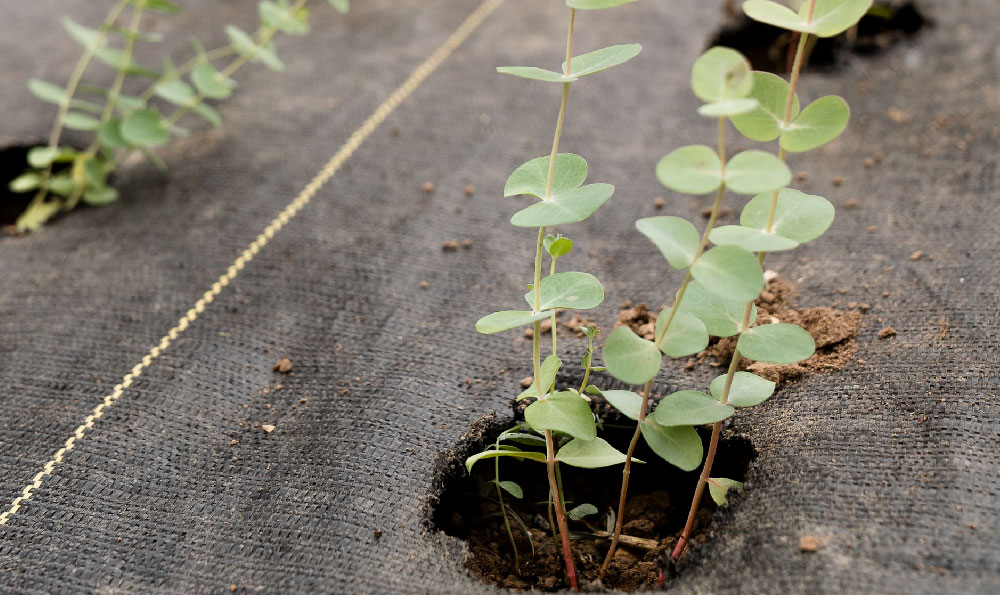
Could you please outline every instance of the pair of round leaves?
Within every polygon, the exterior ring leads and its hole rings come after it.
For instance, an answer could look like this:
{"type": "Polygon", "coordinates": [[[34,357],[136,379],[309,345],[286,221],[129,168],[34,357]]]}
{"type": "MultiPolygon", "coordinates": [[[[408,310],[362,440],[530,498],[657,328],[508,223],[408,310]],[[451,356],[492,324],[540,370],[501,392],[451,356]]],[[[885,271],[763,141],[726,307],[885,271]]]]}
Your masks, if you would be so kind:
{"type": "Polygon", "coordinates": [[[737,246],[719,246],[708,251],[695,258],[700,242],[699,235],[693,224],[682,218],[671,216],[658,216],[638,220],[635,227],[654,243],[671,266],[676,269],[691,267],[692,276],[706,288],[728,299],[745,302],[754,300],[763,287],[763,275],[758,261],[751,252],[737,246]]]}
{"type": "Polygon", "coordinates": [[[721,226],[712,230],[709,237],[712,242],[722,245],[734,245],[753,252],[770,252],[790,249],[819,237],[832,224],[835,214],[834,206],[825,198],[786,188],[779,190],[770,233],[767,228],[773,193],[763,193],[756,196],[745,206],[741,214],[740,225],[721,226]]]}
{"type": "Polygon", "coordinates": [[[785,115],[789,85],[784,79],[773,74],[764,72],[754,72],[751,96],[757,103],[755,108],[747,112],[731,116],[731,120],[739,132],[752,140],[764,142],[778,139],[781,147],[790,152],[804,152],[828,143],[838,137],[846,127],[850,117],[849,107],[841,97],[832,95],[821,97],[810,104],[800,112],[798,96],[793,97],[792,108],[789,113],[790,123],[785,127],[785,115]]]}
{"type": "Polygon", "coordinates": [[[748,112],[757,107],[756,99],[749,97],[753,84],[751,65],[745,57],[735,50],[718,46],[709,49],[696,60],[692,68],[691,83],[694,94],[705,102],[698,110],[699,115],[711,117],[721,117],[737,115],[748,112]]]}
{"type": "Polygon", "coordinates": [[[823,37],[832,37],[842,33],[857,23],[866,14],[873,4],[873,0],[807,0],[802,3],[797,12],[782,4],[771,0],[747,0],[742,7],[745,14],[751,19],[785,29],[823,37]],[[814,8],[810,16],[810,2],[814,2],[814,8]]]}
{"type": "Polygon", "coordinates": [[[562,83],[569,83],[577,80],[581,77],[598,73],[623,63],[638,55],[641,50],[640,44],[623,44],[604,48],[572,58],[570,65],[570,74],[565,74],[567,67],[566,63],[562,63],[562,73],[536,67],[507,66],[497,67],[497,72],[540,81],[562,83]]]}
{"type": "Polygon", "coordinates": [[[682,357],[702,351],[708,345],[709,335],[705,325],[699,318],[689,312],[679,310],[675,312],[664,335],[664,327],[669,317],[669,309],[664,309],[658,318],[655,335],[661,338],[659,347],[653,342],[639,337],[629,328],[624,326],[615,328],[606,341],[602,352],[604,364],[609,374],[618,379],[629,384],[642,384],[656,376],[661,366],[662,354],[674,357],[682,357]]]}
{"type": "Polygon", "coordinates": [[[609,199],[614,191],[614,186],[602,183],[582,185],[586,178],[588,169],[586,161],[578,155],[562,152],[556,158],[551,193],[546,197],[546,185],[551,157],[539,157],[522,164],[509,176],[504,188],[504,196],[531,195],[542,200],[515,213],[511,219],[513,225],[521,227],[538,227],[568,224],[585,220],[609,199]]]}
{"type": "Polygon", "coordinates": [[[527,292],[525,299],[533,310],[511,310],[495,312],[480,319],[476,324],[477,331],[483,334],[493,334],[535,322],[551,316],[553,310],[560,308],[583,310],[593,308],[601,304],[604,298],[604,289],[598,279],[589,273],[577,272],[562,272],[543,278],[540,284],[540,306],[538,311],[534,311],[533,292],[527,292]]]}
{"type": "Polygon", "coordinates": [[[596,435],[596,423],[588,401],[574,391],[561,391],[533,403],[526,408],[524,413],[526,423],[536,431],[555,431],[570,435],[573,439],[562,447],[557,454],[556,459],[571,466],[590,468],[603,467],[623,463],[626,456],[596,435]]]}
{"type": "MultiPolygon", "coordinates": [[[[694,470],[700,465],[703,455],[703,445],[700,437],[692,425],[664,425],[655,421],[656,413],[646,418],[639,425],[640,431],[646,442],[655,453],[669,463],[686,471],[694,470]]],[[[600,392],[606,401],[629,418],[638,421],[642,401],[642,397],[634,392],[625,390],[611,390],[600,392]]],[[[721,407],[718,402],[714,400],[714,407],[721,407]]],[[[662,402],[657,410],[663,407],[662,402]]]]}
{"type": "Polygon", "coordinates": [[[741,194],[756,194],[777,189],[787,185],[791,180],[791,173],[787,165],[773,154],[758,150],[749,150],[736,154],[724,164],[715,150],[705,145],[689,145],[675,150],[663,157],[656,166],[656,175],[660,182],[669,189],[688,194],[705,194],[718,190],[723,183],[728,189],[741,194]]]}

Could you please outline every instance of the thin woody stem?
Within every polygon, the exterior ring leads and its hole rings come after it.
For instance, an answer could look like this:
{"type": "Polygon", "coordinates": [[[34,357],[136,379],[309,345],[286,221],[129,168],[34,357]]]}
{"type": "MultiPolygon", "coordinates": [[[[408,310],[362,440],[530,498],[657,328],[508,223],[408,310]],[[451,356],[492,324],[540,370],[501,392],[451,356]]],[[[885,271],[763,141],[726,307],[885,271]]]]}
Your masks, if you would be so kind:
{"type": "MultiPolygon", "coordinates": [[[[623,478],[619,498],[619,503],[614,531],[611,536],[611,544],[598,575],[598,582],[602,582],[614,556],[622,531],[632,459],[640,437],[642,424],[645,420],[651,394],[652,380],[648,380],[643,388],[641,405],[635,430],[629,444],[623,470],[623,478]]],[[[654,338],[656,347],[660,347],[673,321],[692,278],[689,266],[686,274],[664,324],[654,338]]],[[[710,233],[716,222],[720,212],[726,184],[722,183],[719,187],[706,228],[702,235],[696,252],[692,260],[692,264],[698,259],[707,247],[710,233]]],[[[718,138],[717,145],[720,162],[724,164],[726,160],[725,131],[725,119],[720,117],[718,121],[718,138]]]]}
{"type": "MultiPolygon", "coordinates": [[[[722,422],[716,422],[713,426],[713,430],[708,453],[698,482],[684,530],[672,554],[673,559],[679,558],[688,542],[706,485],[709,478],[717,449],[722,422]]],[[[796,90],[803,64],[803,58],[809,35],[803,33],[799,38],[797,51],[790,78],[789,88],[786,98],[783,129],[787,129],[791,122],[796,90]]],[[[734,351],[720,399],[721,404],[727,404],[732,384],[741,358],[738,347],[734,351]]],[[[779,190],[775,190],[772,194],[766,230],[771,233],[773,226],[779,194],[779,190]]],[[[749,329],[750,319],[754,304],[751,300],[745,307],[741,329],[749,329]]],[[[815,6],[816,0],[809,0],[806,18],[807,22],[811,21],[815,6]]],[[[780,160],[784,161],[787,153],[782,147],[778,155],[780,160]]],[[[762,266],[766,255],[765,252],[760,252],[758,259],[762,266]]]]}

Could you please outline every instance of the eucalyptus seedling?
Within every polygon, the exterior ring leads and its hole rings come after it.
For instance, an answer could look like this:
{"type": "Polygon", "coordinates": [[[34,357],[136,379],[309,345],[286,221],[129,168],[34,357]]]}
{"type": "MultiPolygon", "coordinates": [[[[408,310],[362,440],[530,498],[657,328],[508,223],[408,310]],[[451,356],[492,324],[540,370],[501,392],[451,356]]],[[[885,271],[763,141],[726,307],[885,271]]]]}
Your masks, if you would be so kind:
{"type": "MultiPolygon", "coordinates": [[[[565,120],[571,85],[583,77],[595,74],[625,62],[640,52],[638,44],[615,45],[577,56],[573,56],[573,39],[576,10],[598,10],[616,7],[635,0],[565,0],[569,9],[565,56],[561,71],[519,66],[498,68],[497,72],[560,85],[563,90],[550,154],[524,163],[511,174],[504,187],[504,196],[528,195],[538,201],[516,212],[511,219],[513,226],[537,229],[532,281],[525,297],[529,309],[499,311],[484,317],[475,326],[480,333],[491,334],[531,324],[533,385],[518,397],[535,399],[524,411],[526,425],[544,442],[544,452],[499,446],[470,457],[465,464],[470,468],[479,459],[489,457],[508,457],[545,462],[551,500],[554,504],[567,578],[575,592],[578,587],[558,469],[559,463],[586,468],[596,468],[625,462],[625,455],[597,436],[597,428],[588,398],[577,388],[556,390],[556,375],[562,364],[557,351],[556,327],[553,323],[552,354],[541,360],[541,321],[547,318],[555,322],[555,311],[562,309],[582,310],[597,307],[604,299],[604,288],[594,275],[581,272],[555,272],[555,261],[572,250],[572,242],[546,233],[551,227],[585,221],[612,196],[615,187],[602,183],[585,184],[588,171],[587,162],[579,155],[559,152],[559,144],[565,120]],[[547,252],[553,260],[548,275],[543,277],[543,256],[547,252]]],[[[585,377],[592,370],[590,358],[585,356],[585,377]]]]}
{"type": "Polygon", "coordinates": [[[692,471],[702,462],[703,444],[694,426],[726,419],[734,409],[699,391],[683,390],[664,397],[653,412],[648,415],[653,378],[659,373],[663,356],[685,357],[705,349],[710,335],[729,336],[740,331],[734,313],[744,301],[756,297],[763,285],[763,277],[753,253],[739,246],[708,247],[727,189],[740,194],[754,194],[782,187],[792,179],[788,167],[773,155],[754,149],[727,156],[725,138],[727,117],[751,112],[760,105],[751,95],[753,79],[748,61],[733,49],[714,47],[705,52],[693,65],[691,83],[694,94],[704,102],[697,113],[717,122],[717,146],[695,145],[679,148],[662,158],[655,169],[658,179],[668,188],[682,193],[715,195],[707,225],[700,234],[692,222],[672,215],[639,219],[635,227],[652,242],[672,268],[686,272],[672,305],[659,314],[652,342],[638,336],[627,327],[616,328],[604,346],[603,357],[609,374],[629,384],[644,385],[641,394],[626,390],[604,391],[603,395],[610,404],[637,423],[626,457],[612,542],[598,577],[602,580],[614,556],[624,521],[632,456],[641,437],[658,456],[682,470],[692,471]],[[724,305],[735,297],[738,307],[724,305]]]}
{"type": "MultiPolygon", "coordinates": [[[[849,119],[849,108],[842,98],[832,95],[820,97],[802,109],[796,91],[810,35],[829,37],[840,34],[857,23],[871,7],[872,0],[805,0],[796,12],[771,0],[749,0],[743,4],[744,13],[752,19],[800,33],[789,81],[767,73],[755,72],[751,95],[759,104],[754,110],[730,116],[734,125],[744,136],[756,141],[778,141],[777,158],[783,163],[789,153],[805,152],[832,141],[845,129],[849,119]]],[[[759,194],[749,201],[742,211],[739,225],[720,227],[711,234],[710,240],[723,247],[733,247],[756,252],[761,266],[767,252],[792,249],[821,235],[833,221],[835,207],[825,198],[783,187],[759,194]]],[[[774,391],[773,383],[750,373],[738,371],[741,358],[776,364],[791,364],[810,357],[815,349],[813,338],[801,327],[777,321],[752,327],[753,299],[744,304],[737,346],[727,373],[712,382],[710,391],[721,405],[752,406],[768,398],[774,391]]],[[[675,559],[682,554],[690,536],[705,487],[718,504],[725,505],[727,490],[740,485],[731,479],[711,478],[711,471],[721,431],[721,420],[713,425],[709,448],[683,532],[672,554],[675,559]]]]}
{"type": "MultiPolygon", "coordinates": [[[[194,56],[177,67],[166,54],[159,72],[138,64],[133,57],[136,43],[158,43],[162,35],[141,32],[142,19],[147,13],[174,14],[181,10],[169,0],[118,0],[97,29],[88,28],[65,17],[62,24],[71,38],[84,48],[65,87],[39,79],[28,80],[29,91],[37,98],[58,107],[47,144],[30,149],[27,155],[27,170],[9,183],[9,189],[17,193],[36,192],[16,223],[18,230],[36,230],[58,212],[72,209],[81,202],[95,207],[116,201],[119,195],[107,179],[128,156],[137,150],[162,170],[166,165],[153,151],[173,138],[190,134],[178,124],[184,115],[194,113],[215,127],[221,126],[221,116],[205,101],[226,99],[237,85],[230,77],[247,62],[259,62],[276,71],[285,70],[272,41],[278,32],[300,36],[309,33],[307,0],[260,0],[258,7],[261,26],[252,35],[231,24],[224,28],[230,43],[208,51],[193,38],[194,56]],[[116,72],[109,87],[81,84],[86,71],[95,59],[116,72]],[[65,128],[89,133],[91,139],[84,151],[60,143],[65,128]],[[126,84],[137,77],[149,80],[145,90],[135,95],[125,94],[126,84]],[[121,47],[112,46],[110,40],[118,40],[121,47]],[[127,8],[132,12],[124,19],[127,8]]],[[[347,12],[349,0],[328,0],[338,12],[347,12]]]]}

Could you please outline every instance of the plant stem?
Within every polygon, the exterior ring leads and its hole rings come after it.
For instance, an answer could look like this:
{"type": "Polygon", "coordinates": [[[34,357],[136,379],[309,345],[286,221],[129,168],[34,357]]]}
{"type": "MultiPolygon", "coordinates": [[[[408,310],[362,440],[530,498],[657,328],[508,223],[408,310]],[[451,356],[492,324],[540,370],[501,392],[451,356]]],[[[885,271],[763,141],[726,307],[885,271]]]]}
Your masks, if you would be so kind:
{"type": "MultiPolygon", "coordinates": [[[[722,421],[714,424],[708,453],[698,482],[684,530],[672,554],[675,561],[682,554],[690,536],[707,481],[710,476],[721,429],[722,421]]],[[[802,34],[799,39],[790,79],[785,108],[783,130],[790,126],[796,90],[803,63],[803,55],[809,38],[809,34],[802,34]]],[[[727,404],[732,383],[741,358],[738,347],[734,351],[720,400],[721,404],[727,404]]],[[[773,226],[779,194],[779,190],[775,190],[772,194],[766,230],[771,233],[773,226]]],[[[745,307],[741,329],[749,328],[750,318],[754,304],[751,300],[745,307]]],[[[806,21],[810,23],[814,11],[816,0],[809,0],[806,21]]],[[[785,161],[786,150],[780,147],[778,155],[781,161],[785,161]]],[[[758,259],[762,266],[767,253],[760,251],[758,259]]]]}
{"type": "MultiPolygon", "coordinates": [[[[514,537],[506,511],[506,506],[502,495],[503,490],[500,484],[499,461],[500,457],[494,457],[495,467],[495,479],[498,498],[500,505],[506,531],[513,549],[515,564],[515,569],[518,576],[521,574],[519,562],[519,555],[514,537]]],[[[496,447],[499,451],[500,442],[499,437],[496,442],[496,447]]]]}
{"type": "MultiPolygon", "coordinates": [[[[72,99],[87,68],[96,52],[107,36],[107,31],[117,20],[129,2],[129,0],[119,0],[112,8],[106,16],[93,41],[82,53],[67,83],[63,100],[59,106],[56,118],[49,136],[48,143],[49,150],[53,150],[57,148],[72,99]]],[[[49,180],[52,173],[52,163],[45,168],[39,190],[33,198],[27,210],[39,203],[43,202],[48,193],[49,180]]]]}
{"type": "MultiPolygon", "coordinates": [[[[574,593],[579,591],[575,567],[572,556],[566,517],[560,505],[561,496],[556,475],[555,443],[552,430],[544,431],[546,443],[546,462],[550,493],[556,502],[556,519],[562,539],[562,548],[567,578],[574,593]]],[[[551,196],[559,142],[564,124],[570,84],[564,82],[556,129],[554,135],[546,182],[545,200],[551,196]]],[[[536,312],[540,310],[541,300],[541,276],[542,256],[545,227],[540,227],[539,231],[535,255],[533,287],[533,308],[536,312]]],[[[538,386],[538,398],[543,400],[545,389],[541,386],[540,367],[541,322],[536,320],[533,326],[533,359],[534,377],[538,386]]],[[[566,46],[566,73],[571,72],[572,45],[575,19],[575,9],[570,9],[570,15],[566,46]]]]}
{"type": "MultiPolygon", "coordinates": [[[[556,311],[553,312],[550,318],[550,322],[551,326],[550,331],[552,338],[552,354],[558,356],[557,345],[557,320],[556,311]]],[[[551,262],[549,276],[556,274],[556,258],[552,258],[551,262]]]]}
{"type": "MultiPolygon", "coordinates": [[[[111,87],[108,91],[104,108],[101,115],[100,125],[103,126],[112,116],[126,76],[126,70],[131,61],[135,45],[136,35],[127,35],[121,65],[117,72],[111,87]]],[[[136,2],[128,29],[132,34],[138,34],[142,15],[146,5],[146,0],[140,0],[136,2]]],[[[78,183],[64,205],[67,210],[74,208],[86,187],[86,183],[78,183]]],[[[99,126],[98,131],[95,135],[93,140],[83,156],[85,162],[95,155],[101,144],[99,126]]]]}
{"type": "MultiPolygon", "coordinates": [[[[618,511],[609,549],[598,575],[598,583],[602,582],[613,558],[621,535],[630,476],[631,462],[641,434],[641,426],[645,419],[651,393],[652,380],[646,382],[642,394],[642,401],[635,430],[629,444],[624,465],[622,485],[620,490],[618,511]]],[[[696,252],[692,260],[692,264],[698,259],[707,247],[710,233],[716,222],[720,211],[725,190],[725,184],[720,184],[707,225],[702,235],[696,252]]],[[[666,336],[692,277],[689,266],[674,302],[660,331],[655,337],[655,344],[658,349],[666,336]]],[[[725,131],[725,119],[721,117],[718,120],[718,136],[717,145],[720,162],[724,164],[726,160],[725,131]]]]}
{"type": "Polygon", "coordinates": [[[140,100],[144,102],[150,99],[154,96],[157,85],[179,79],[192,70],[202,62],[210,62],[217,59],[230,56],[236,52],[231,44],[207,51],[202,55],[197,55],[172,71],[163,75],[155,81],[142,93],[138,96],[140,100]]]}

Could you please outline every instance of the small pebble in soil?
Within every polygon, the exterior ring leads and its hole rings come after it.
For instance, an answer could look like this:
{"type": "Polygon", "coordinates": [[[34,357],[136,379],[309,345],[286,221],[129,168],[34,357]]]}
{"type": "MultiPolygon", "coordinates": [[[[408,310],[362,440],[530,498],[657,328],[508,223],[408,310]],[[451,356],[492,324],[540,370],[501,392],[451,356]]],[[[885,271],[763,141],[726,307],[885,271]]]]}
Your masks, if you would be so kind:
{"type": "Polygon", "coordinates": [[[842,205],[846,209],[852,209],[858,206],[859,202],[856,198],[850,198],[842,205]]]}
{"type": "Polygon", "coordinates": [[[522,388],[527,388],[531,386],[533,382],[533,377],[531,376],[527,376],[520,381],[520,384],[522,388]]]}
{"type": "Polygon", "coordinates": [[[425,181],[422,186],[422,189],[424,193],[428,193],[428,194],[434,191],[435,187],[435,185],[430,181],[425,181]]]}
{"type": "Polygon", "coordinates": [[[836,187],[840,187],[843,183],[845,178],[837,176],[839,177],[834,177],[832,180],[832,184],[836,187]]]}
{"type": "Polygon", "coordinates": [[[910,259],[914,261],[920,260],[923,257],[924,253],[922,250],[917,250],[911,254],[910,259]]]}
{"type": "Polygon", "coordinates": [[[897,332],[895,328],[891,326],[886,326],[878,332],[877,337],[883,340],[897,335],[897,332]]]}
{"type": "Polygon", "coordinates": [[[799,546],[801,552],[814,552],[818,551],[820,544],[819,539],[814,536],[801,536],[799,546]]]}
{"type": "Polygon", "coordinates": [[[861,312],[868,312],[871,308],[870,304],[866,303],[861,303],[857,306],[861,312]]]}
{"type": "Polygon", "coordinates": [[[383,534],[382,530],[377,529],[373,531],[373,535],[376,540],[380,538],[383,534]]]}
{"type": "Polygon", "coordinates": [[[475,191],[475,187],[471,184],[467,184],[464,188],[464,192],[466,196],[470,196],[474,195],[475,191]]]}
{"type": "Polygon", "coordinates": [[[529,328],[528,328],[524,330],[524,337],[529,339],[533,337],[534,333],[533,334],[533,329],[529,328]]]}
{"type": "Polygon", "coordinates": [[[274,432],[276,428],[274,425],[268,424],[263,424],[261,427],[263,431],[269,434],[274,432]]]}
{"type": "Polygon", "coordinates": [[[864,159],[863,163],[866,168],[873,168],[875,165],[875,160],[871,158],[868,158],[864,159]]]}
{"type": "Polygon", "coordinates": [[[281,357],[277,362],[272,368],[272,371],[283,373],[289,373],[292,369],[292,363],[287,357],[281,357]]]}
{"type": "Polygon", "coordinates": [[[658,197],[654,199],[654,207],[659,210],[665,207],[666,203],[665,199],[662,197],[658,197]]]}
{"type": "MultiPolygon", "coordinates": [[[[718,215],[719,218],[724,218],[730,216],[732,213],[732,208],[724,206],[720,208],[718,215]]],[[[710,218],[712,211],[712,207],[707,207],[702,210],[701,214],[705,219],[710,218]]]]}
{"type": "Polygon", "coordinates": [[[425,281],[421,281],[420,283],[419,281],[419,286],[421,289],[425,289],[429,288],[430,285],[429,282],[425,281]]]}
{"type": "Polygon", "coordinates": [[[800,172],[796,172],[794,176],[795,180],[800,182],[804,181],[808,179],[808,173],[804,171],[798,171],[800,172]]]}
{"type": "Polygon", "coordinates": [[[462,248],[468,249],[469,248],[473,245],[473,241],[470,238],[466,238],[459,241],[462,248]]]}
{"type": "Polygon", "coordinates": [[[441,247],[443,251],[456,251],[459,246],[459,242],[452,240],[448,241],[442,242],[441,247]]]}
{"type": "Polygon", "coordinates": [[[235,583],[231,583],[229,586],[229,588],[230,592],[234,592],[237,590],[237,586],[235,583]]]}
{"type": "Polygon", "coordinates": [[[867,231],[870,233],[875,233],[877,230],[877,226],[872,225],[867,227],[867,231]]]}

